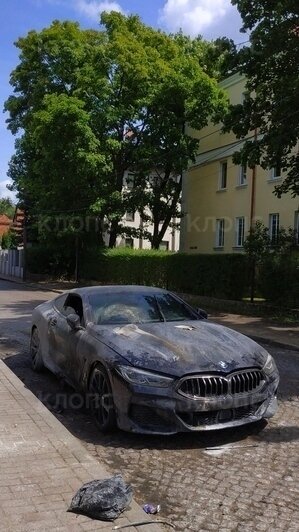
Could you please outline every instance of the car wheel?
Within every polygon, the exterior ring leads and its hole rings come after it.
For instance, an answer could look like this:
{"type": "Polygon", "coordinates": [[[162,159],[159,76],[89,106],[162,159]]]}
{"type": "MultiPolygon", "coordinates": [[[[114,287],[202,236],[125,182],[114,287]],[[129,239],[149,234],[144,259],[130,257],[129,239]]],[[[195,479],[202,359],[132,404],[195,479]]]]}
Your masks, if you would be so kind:
{"type": "Polygon", "coordinates": [[[34,371],[39,372],[43,370],[44,369],[44,365],[42,357],[41,348],[41,344],[38,329],[34,327],[31,334],[30,348],[31,360],[31,364],[34,371]]]}
{"type": "Polygon", "coordinates": [[[109,378],[107,373],[103,367],[98,365],[92,371],[89,382],[90,404],[91,410],[94,416],[99,429],[103,432],[111,431],[116,427],[116,423],[115,406],[114,406],[112,390],[109,378]]]}

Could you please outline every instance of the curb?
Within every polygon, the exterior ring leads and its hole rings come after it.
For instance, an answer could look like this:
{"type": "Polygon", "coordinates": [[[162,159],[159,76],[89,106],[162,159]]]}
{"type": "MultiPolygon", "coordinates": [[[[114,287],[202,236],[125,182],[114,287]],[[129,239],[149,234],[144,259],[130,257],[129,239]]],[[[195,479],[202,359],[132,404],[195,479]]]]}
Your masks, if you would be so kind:
{"type": "Polygon", "coordinates": [[[51,288],[43,286],[42,286],[37,283],[32,282],[28,281],[24,281],[20,279],[16,278],[12,278],[4,276],[1,273],[0,278],[0,280],[25,286],[31,288],[35,290],[39,290],[47,292],[53,292],[59,294],[64,292],[66,290],[60,289],[51,288]]]}
{"type": "Polygon", "coordinates": [[[299,352],[299,347],[294,345],[295,344],[290,344],[273,340],[272,339],[259,336],[245,335],[247,336],[253,340],[258,343],[263,343],[272,347],[275,347],[290,350],[295,352],[299,352]]]}

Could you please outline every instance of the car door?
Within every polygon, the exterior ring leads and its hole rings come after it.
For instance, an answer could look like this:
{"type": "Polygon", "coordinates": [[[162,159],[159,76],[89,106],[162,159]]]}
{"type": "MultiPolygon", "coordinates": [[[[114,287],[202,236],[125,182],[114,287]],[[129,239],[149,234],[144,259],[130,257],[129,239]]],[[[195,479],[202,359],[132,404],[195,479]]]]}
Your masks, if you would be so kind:
{"type": "Polygon", "coordinates": [[[73,384],[73,380],[75,373],[73,365],[77,362],[77,357],[74,356],[77,350],[77,346],[80,339],[85,330],[72,330],[67,321],[67,317],[71,314],[76,314],[80,316],[82,327],[84,327],[83,306],[81,297],[78,294],[70,293],[64,298],[58,298],[55,303],[55,314],[50,318],[48,323],[49,331],[49,342],[51,353],[51,357],[57,369],[57,373],[59,373],[73,384]]]}

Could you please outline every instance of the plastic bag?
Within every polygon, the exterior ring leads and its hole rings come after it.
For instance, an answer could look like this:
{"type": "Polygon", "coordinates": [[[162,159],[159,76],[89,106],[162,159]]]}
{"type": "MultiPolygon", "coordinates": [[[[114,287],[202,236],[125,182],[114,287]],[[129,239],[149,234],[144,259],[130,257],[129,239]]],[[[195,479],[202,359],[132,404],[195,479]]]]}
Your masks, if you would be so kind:
{"type": "Polygon", "coordinates": [[[81,514],[96,519],[106,521],[113,521],[130,505],[133,495],[132,487],[124,482],[123,477],[119,474],[105,480],[94,480],[83,485],[76,493],[72,500],[68,511],[78,514],[81,514]]]}

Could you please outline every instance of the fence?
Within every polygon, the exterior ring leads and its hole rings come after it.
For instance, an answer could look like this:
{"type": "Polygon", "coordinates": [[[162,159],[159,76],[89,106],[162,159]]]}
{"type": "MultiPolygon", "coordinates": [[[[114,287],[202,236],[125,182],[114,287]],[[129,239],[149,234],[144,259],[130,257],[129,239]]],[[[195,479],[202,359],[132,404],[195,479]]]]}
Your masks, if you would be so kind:
{"type": "Polygon", "coordinates": [[[23,269],[24,249],[19,249],[17,250],[0,250],[0,274],[11,277],[19,278],[23,278],[23,269]]]}

